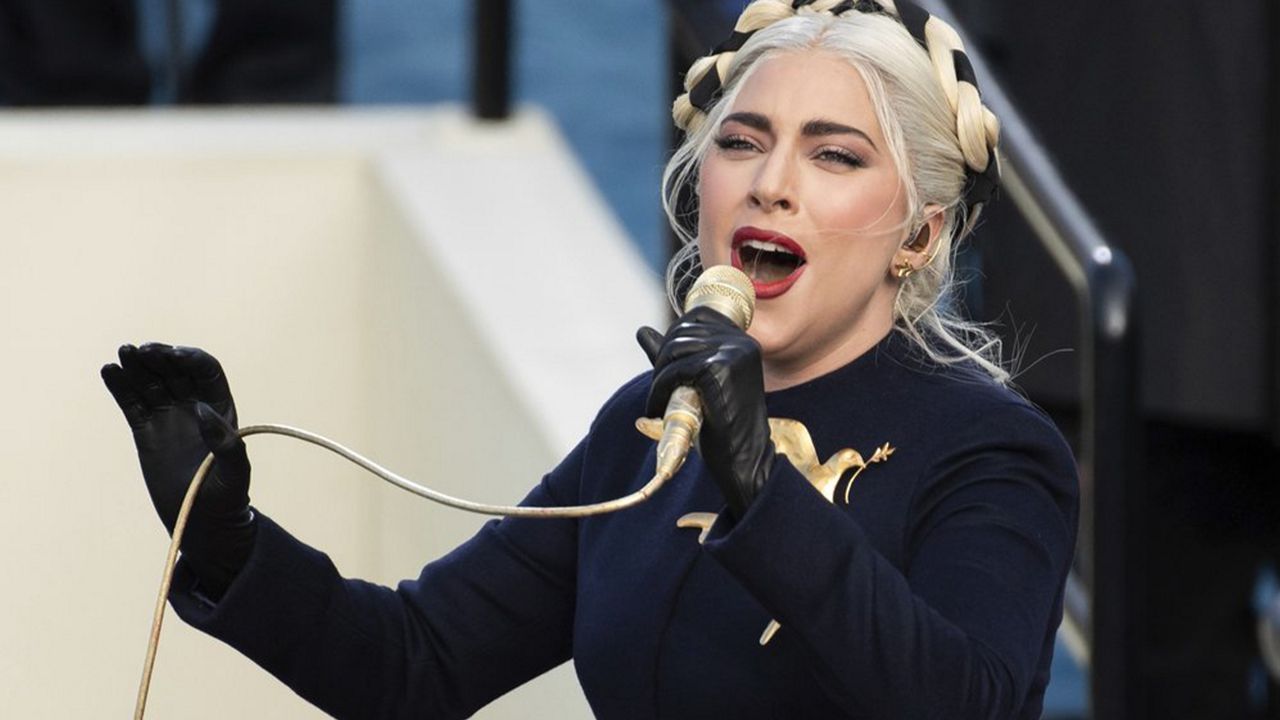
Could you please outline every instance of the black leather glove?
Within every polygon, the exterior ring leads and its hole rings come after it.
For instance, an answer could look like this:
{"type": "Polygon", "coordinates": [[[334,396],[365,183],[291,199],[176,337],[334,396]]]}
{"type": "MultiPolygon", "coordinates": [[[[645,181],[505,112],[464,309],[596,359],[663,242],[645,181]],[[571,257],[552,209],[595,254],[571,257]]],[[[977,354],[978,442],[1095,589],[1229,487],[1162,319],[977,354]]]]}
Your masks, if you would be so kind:
{"type": "Polygon", "coordinates": [[[192,476],[208,452],[214,452],[216,460],[199,491],[186,528],[181,548],[183,557],[198,578],[203,592],[214,600],[220,598],[249,557],[257,529],[248,496],[250,466],[243,441],[236,435],[236,412],[225,376],[217,360],[201,349],[152,343],[138,348],[128,344],[119,348],[119,364],[104,365],[100,374],[131,427],[146,485],[154,506],[170,535],[192,476]]]}
{"type": "Polygon", "coordinates": [[[698,441],[698,451],[721,490],[735,519],[741,518],[770,475],[775,457],[766,410],[760,349],[756,342],[724,316],[708,308],[695,308],[676,321],[665,336],[650,327],[641,327],[636,338],[654,366],[654,379],[648,399],[646,414],[651,417],[662,417],[671,393],[679,386],[690,386],[697,390],[703,402],[703,422],[698,441]]]}

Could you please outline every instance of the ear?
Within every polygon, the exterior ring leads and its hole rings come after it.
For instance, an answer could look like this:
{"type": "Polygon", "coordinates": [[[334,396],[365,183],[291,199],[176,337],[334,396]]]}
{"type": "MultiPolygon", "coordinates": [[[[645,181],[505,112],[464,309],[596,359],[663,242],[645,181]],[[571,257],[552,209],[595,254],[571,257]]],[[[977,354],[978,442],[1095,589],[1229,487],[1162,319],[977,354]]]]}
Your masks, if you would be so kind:
{"type": "Polygon", "coordinates": [[[932,260],[937,249],[940,233],[944,219],[944,208],[938,204],[926,205],[923,212],[924,222],[913,229],[911,236],[905,239],[904,243],[895,254],[891,274],[902,277],[898,271],[908,269],[911,273],[920,270],[932,260]]]}

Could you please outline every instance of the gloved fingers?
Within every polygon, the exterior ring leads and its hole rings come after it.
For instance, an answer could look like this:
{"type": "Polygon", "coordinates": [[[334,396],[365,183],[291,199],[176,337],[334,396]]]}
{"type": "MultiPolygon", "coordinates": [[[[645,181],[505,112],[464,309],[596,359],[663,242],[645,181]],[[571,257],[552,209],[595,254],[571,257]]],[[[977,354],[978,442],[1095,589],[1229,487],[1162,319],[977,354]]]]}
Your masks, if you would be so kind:
{"type": "Polygon", "coordinates": [[[171,359],[173,347],[162,343],[148,343],[141,346],[138,350],[138,357],[146,367],[159,377],[172,398],[178,402],[189,402],[195,400],[195,385],[179,368],[175,367],[171,359]]]}
{"type": "Polygon", "coordinates": [[[134,390],[127,378],[123,369],[118,365],[113,363],[105,365],[101,368],[100,374],[108,390],[123,413],[129,425],[136,428],[144,424],[150,417],[150,410],[134,390]]]}
{"type": "Polygon", "coordinates": [[[729,332],[721,332],[704,337],[683,335],[677,332],[670,333],[659,353],[655,368],[660,370],[671,364],[693,358],[701,358],[705,365],[735,366],[741,363],[759,363],[758,343],[741,331],[729,332]]]}
{"type": "Polygon", "coordinates": [[[655,371],[646,405],[646,417],[662,417],[665,413],[668,402],[675,389],[682,386],[694,387],[702,394],[701,381],[706,368],[706,356],[699,355],[678,359],[663,365],[655,371]]]}
{"type": "Polygon", "coordinates": [[[745,336],[725,338],[723,342],[700,344],[696,351],[682,356],[667,357],[667,350],[673,343],[669,341],[656,368],[647,405],[648,416],[660,416],[665,410],[667,400],[676,387],[687,385],[697,389],[707,408],[718,408],[725,404],[724,394],[729,385],[742,385],[740,392],[750,387],[758,388],[757,393],[763,398],[763,384],[761,373],[759,349],[754,340],[745,336]]]}
{"type": "Polygon", "coordinates": [[[693,322],[676,322],[663,338],[653,361],[654,367],[658,369],[678,360],[696,355],[710,353],[726,339],[724,328],[693,322]]]}
{"type": "Polygon", "coordinates": [[[118,357],[126,380],[143,403],[153,410],[171,406],[173,401],[159,376],[152,372],[141,360],[135,346],[126,344],[119,348],[118,357]]]}
{"type": "Polygon", "coordinates": [[[736,334],[744,332],[722,315],[707,308],[697,308],[679,318],[668,328],[665,338],[669,340],[674,336],[703,338],[719,336],[727,333],[736,334]]]}
{"type": "Polygon", "coordinates": [[[637,330],[636,335],[637,341],[646,355],[651,364],[656,366],[657,359],[665,338],[658,330],[648,326],[642,326],[637,330]]]}
{"type": "Polygon", "coordinates": [[[234,404],[226,377],[218,360],[200,348],[179,346],[172,349],[169,354],[171,364],[178,369],[193,383],[197,400],[205,402],[222,415],[234,426],[236,422],[234,404]]]}
{"type": "Polygon", "coordinates": [[[697,334],[685,332],[681,329],[676,329],[669,333],[659,351],[654,365],[655,369],[660,369],[672,363],[691,357],[714,353],[717,347],[723,342],[725,338],[715,335],[701,336],[697,334]]]}
{"type": "Polygon", "coordinates": [[[238,435],[235,428],[221,415],[205,402],[197,402],[195,406],[200,434],[205,444],[215,456],[217,475],[220,481],[230,489],[240,493],[247,492],[250,467],[244,442],[238,435]]]}
{"type": "Polygon", "coordinates": [[[734,322],[724,315],[710,307],[701,306],[691,309],[677,320],[676,325],[685,322],[702,324],[719,327],[726,327],[742,331],[734,322]]]}
{"type": "Polygon", "coordinates": [[[657,368],[677,359],[709,351],[724,344],[737,342],[747,337],[746,332],[732,323],[728,318],[709,308],[699,307],[692,310],[680,318],[668,329],[654,363],[657,368]]]}

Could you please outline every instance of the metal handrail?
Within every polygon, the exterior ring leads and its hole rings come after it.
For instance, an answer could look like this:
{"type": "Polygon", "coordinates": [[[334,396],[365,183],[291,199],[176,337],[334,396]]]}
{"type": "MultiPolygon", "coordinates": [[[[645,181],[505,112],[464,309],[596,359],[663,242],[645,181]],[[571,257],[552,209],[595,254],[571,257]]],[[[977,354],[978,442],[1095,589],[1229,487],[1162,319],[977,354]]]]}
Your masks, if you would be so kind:
{"type": "Polygon", "coordinates": [[[1136,677],[1139,646],[1137,619],[1143,606],[1139,577],[1144,521],[1145,480],[1141,468],[1141,433],[1135,276],[1126,255],[1106,241],[1074,193],[1068,187],[1016,108],[994,78],[984,58],[942,0],[917,0],[922,7],[952,25],[960,35],[982,85],[982,99],[1001,121],[1001,185],[1072,286],[1079,304],[1081,359],[1081,528],[1076,563],[1067,586],[1064,624],[1069,643],[1088,667],[1091,684],[1090,707],[1093,720],[1141,720],[1145,715],[1136,677]]]}

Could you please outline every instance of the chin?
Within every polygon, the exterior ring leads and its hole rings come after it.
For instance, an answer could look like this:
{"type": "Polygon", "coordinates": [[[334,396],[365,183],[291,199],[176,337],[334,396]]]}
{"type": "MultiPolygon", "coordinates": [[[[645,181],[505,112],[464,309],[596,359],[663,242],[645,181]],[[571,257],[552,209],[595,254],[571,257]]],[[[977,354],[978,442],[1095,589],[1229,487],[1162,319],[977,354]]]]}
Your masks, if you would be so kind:
{"type": "Polygon", "coordinates": [[[791,342],[792,338],[787,337],[784,326],[779,325],[779,319],[768,314],[760,313],[753,322],[748,334],[760,345],[762,357],[767,361],[772,360],[785,352],[791,342]]]}

